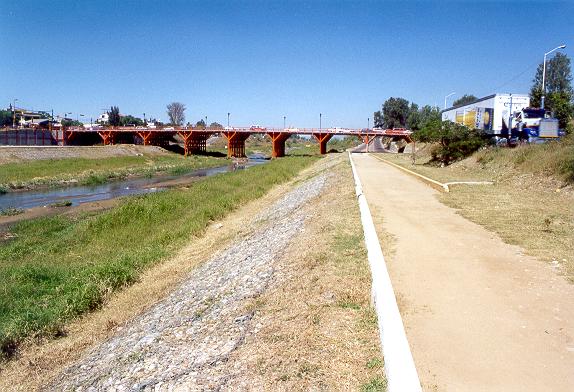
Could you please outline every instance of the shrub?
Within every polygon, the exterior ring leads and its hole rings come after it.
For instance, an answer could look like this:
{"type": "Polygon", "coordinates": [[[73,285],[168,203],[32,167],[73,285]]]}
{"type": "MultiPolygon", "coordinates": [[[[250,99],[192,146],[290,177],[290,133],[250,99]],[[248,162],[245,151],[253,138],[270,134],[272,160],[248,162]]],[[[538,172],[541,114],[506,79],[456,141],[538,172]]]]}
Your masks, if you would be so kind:
{"type": "Polygon", "coordinates": [[[485,146],[487,141],[483,132],[478,129],[473,129],[448,121],[443,122],[439,120],[428,123],[426,127],[414,134],[415,139],[422,142],[437,143],[431,152],[433,161],[436,161],[446,165],[469,156],[482,147],[485,146]]]}

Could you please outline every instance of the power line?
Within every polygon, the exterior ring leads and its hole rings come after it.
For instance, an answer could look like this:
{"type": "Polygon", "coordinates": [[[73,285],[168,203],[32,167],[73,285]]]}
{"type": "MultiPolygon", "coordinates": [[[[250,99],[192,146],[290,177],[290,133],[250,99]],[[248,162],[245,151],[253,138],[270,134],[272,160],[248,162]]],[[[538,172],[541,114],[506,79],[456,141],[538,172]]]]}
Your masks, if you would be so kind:
{"type": "Polygon", "coordinates": [[[533,68],[538,67],[539,63],[537,62],[533,63],[526,68],[526,69],[521,72],[504,83],[493,90],[495,92],[499,91],[502,88],[506,86],[514,81],[523,75],[527,72],[532,70],[533,68]]]}

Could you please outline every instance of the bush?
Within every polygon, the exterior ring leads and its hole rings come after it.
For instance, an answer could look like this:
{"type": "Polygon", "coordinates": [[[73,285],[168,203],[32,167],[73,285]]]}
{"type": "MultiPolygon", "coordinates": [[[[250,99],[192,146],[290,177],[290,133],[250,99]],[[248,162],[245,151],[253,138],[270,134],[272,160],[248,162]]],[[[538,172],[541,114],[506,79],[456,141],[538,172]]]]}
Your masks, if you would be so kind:
{"type": "Polygon", "coordinates": [[[487,141],[483,132],[478,129],[473,129],[448,121],[443,122],[438,120],[429,123],[421,130],[415,133],[414,136],[417,141],[432,143],[438,143],[431,152],[432,160],[446,165],[469,156],[482,147],[486,145],[487,141]]]}

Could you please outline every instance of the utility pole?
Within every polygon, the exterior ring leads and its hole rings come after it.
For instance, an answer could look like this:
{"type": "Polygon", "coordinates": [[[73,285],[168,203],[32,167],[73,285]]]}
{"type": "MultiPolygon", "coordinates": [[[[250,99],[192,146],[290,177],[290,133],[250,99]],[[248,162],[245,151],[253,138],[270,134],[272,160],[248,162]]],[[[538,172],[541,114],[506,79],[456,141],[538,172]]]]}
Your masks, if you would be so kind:
{"type": "Polygon", "coordinates": [[[512,94],[510,94],[510,105],[509,112],[508,131],[508,135],[507,142],[510,146],[510,142],[512,126],[513,109],[512,94]]]}
{"type": "Polygon", "coordinates": [[[15,128],[16,114],[16,101],[18,101],[18,99],[14,99],[13,104],[13,108],[12,106],[13,112],[13,128],[15,128]]]}

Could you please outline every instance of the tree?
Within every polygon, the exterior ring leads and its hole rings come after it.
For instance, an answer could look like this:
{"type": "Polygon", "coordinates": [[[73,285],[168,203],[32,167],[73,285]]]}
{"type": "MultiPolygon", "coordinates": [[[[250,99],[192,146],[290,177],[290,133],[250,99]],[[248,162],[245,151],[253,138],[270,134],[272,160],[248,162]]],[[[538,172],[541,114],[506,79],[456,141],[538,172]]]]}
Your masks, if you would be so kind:
{"type": "Polygon", "coordinates": [[[223,129],[223,125],[220,124],[216,122],[212,122],[209,126],[210,129],[223,129]]]}
{"type": "Polygon", "coordinates": [[[206,128],[206,124],[204,120],[202,119],[198,121],[197,121],[194,127],[195,128],[201,129],[205,129],[206,128]]]}
{"type": "Polygon", "coordinates": [[[432,159],[446,165],[457,160],[464,158],[470,155],[486,144],[487,141],[482,130],[469,128],[465,126],[448,121],[443,121],[439,118],[432,118],[421,131],[413,133],[415,140],[430,143],[437,143],[431,151],[432,159]]]}
{"type": "Polygon", "coordinates": [[[111,126],[115,127],[120,126],[121,121],[119,108],[116,106],[112,106],[109,112],[107,112],[108,116],[108,124],[111,126]]]}
{"type": "Polygon", "coordinates": [[[377,128],[383,128],[383,117],[381,111],[375,111],[373,115],[374,127],[377,128]]]}
{"type": "Polygon", "coordinates": [[[407,118],[406,125],[409,129],[414,131],[415,130],[420,129],[421,124],[421,113],[419,112],[419,108],[417,104],[413,103],[412,102],[409,109],[409,113],[407,118]]]}
{"type": "Polygon", "coordinates": [[[139,118],[135,117],[131,115],[127,115],[122,117],[121,116],[120,122],[121,126],[133,126],[140,127],[145,125],[143,120],[139,118]]]}
{"type": "Polygon", "coordinates": [[[402,128],[406,127],[408,115],[410,110],[409,106],[409,102],[405,99],[401,98],[397,98],[391,97],[384,102],[382,109],[382,126],[389,129],[396,128],[402,128]]]}
{"type": "Polygon", "coordinates": [[[0,110],[0,127],[3,127],[12,126],[13,116],[12,111],[6,110],[0,110]]]}
{"type": "Polygon", "coordinates": [[[475,96],[471,94],[466,94],[461,97],[453,102],[452,106],[460,106],[468,104],[473,102],[477,100],[478,98],[475,96]]]}
{"type": "MultiPolygon", "coordinates": [[[[573,99],[574,93],[572,86],[572,79],[570,61],[569,57],[561,53],[557,53],[555,56],[546,62],[546,67],[545,88],[546,92],[545,96],[545,109],[552,112],[560,122],[561,128],[566,129],[574,111],[573,99]]],[[[531,102],[531,106],[535,107],[539,107],[541,103],[542,90],[543,62],[538,66],[530,93],[531,102]]]]}
{"type": "Polygon", "coordinates": [[[185,113],[186,108],[184,104],[179,102],[171,102],[167,107],[167,113],[170,119],[171,124],[176,126],[180,126],[184,123],[185,119],[185,113]]]}
{"type": "Polygon", "coordinates": [[[62,126],[65,127],[82,127],[83,125],[83,123],[77,120],[67,119],[63,119],[61,122],[62,126]]]}

